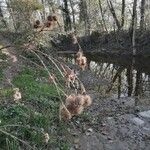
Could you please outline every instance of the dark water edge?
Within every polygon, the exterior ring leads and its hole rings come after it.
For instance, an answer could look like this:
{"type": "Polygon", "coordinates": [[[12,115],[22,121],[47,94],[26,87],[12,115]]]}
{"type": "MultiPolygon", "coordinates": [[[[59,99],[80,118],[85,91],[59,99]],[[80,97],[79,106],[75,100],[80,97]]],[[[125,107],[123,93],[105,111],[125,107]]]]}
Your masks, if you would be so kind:
{"type": "Polygon", "coordinates": [[[133,66],[134,69],[137,70],[138,70],[148,75],[150,75],[150,56],[148,57],[138,56],[134,57],[127,55],[110,55],[102,53],[86,53],[86,58],[87,56],[88,61],[93,61],[99,63],[99,62],[104,63],[109,63],[119,66],[125,67],[125,68],[133,66]],[[133,60],[134,58],[134,62],[133,64],[133,60]]]}
{"type": "Polygon", "coordinates": [[[141,96],[141,95],[145,96],[145,93],[148,97],[150,93],[150,59],[149,57],[135,56],[137,57],[127,56],[123,56],[107,55],[99,53],[88,54],[88,52],[86,55],[88,59],[89,62],[94,61],[95,63],[102,64],[106,63],[106,67],[102,70],[108,70],[108,71],[111,75],[113,69],[116,70],[115,74],[111,76],[111,82],[115,83],[116,81],[117,83],[118,93],[118,97],[120,97],[122,93],[122,90],[123,86],[126,87],[126,94],[124,95],[133,96],[141,96]],[[107,68],[113,68],[109,70],[107,69],[107,68]]]}

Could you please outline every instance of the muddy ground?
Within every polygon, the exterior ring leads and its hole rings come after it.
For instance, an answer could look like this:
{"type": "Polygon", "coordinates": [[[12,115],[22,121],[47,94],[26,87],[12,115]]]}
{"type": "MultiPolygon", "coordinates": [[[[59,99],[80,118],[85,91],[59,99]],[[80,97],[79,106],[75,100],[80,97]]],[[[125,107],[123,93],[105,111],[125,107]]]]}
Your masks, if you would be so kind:
{"type": "Polygon", "coordinates": [[[72,150],[74,149],[85,150],[150,150],[150,97],[122,97],[118,100],[117,96],[112,93],[106,94],[106,90],[107,90],[110,83],[109,81],[104,79],[95,77],[94,73],[89,70],[85,71],[80,71],[78,75],[81,80],[84,84],[88,92],[91,96],[93,100],[93,104],[90,108],[86,110],[84,114],[72,120],[73,127],[68,129],[71,134],[74,135],[73,142],[72,150]],[[95,86],[100,86],[100,90],[98,92],[95,88],[95,86]]]}

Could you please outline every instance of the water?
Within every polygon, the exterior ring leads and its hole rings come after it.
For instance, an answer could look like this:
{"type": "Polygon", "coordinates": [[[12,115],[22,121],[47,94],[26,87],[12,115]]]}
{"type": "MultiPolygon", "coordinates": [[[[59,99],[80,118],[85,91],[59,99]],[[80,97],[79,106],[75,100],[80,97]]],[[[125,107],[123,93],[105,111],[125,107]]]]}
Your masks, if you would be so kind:
{"type": "Polygon", "coordinates": [[[136,96],[149,97],[150,95],[150,66],[149,68],[150,63],[150,59],[145,57],[138,57],[134,58],[126,56],[105,56],[98,53],[94,53],[96,54],[87,54],[88,61],[90,65],[90,69],[93,71],[98,73],[100,77],[101,77],[108,80],[112,83],[112,88],[111,86],[109,90],[113,90],[115,95],[116,93],[120,99],[120,97],[129,96],[136,96]]]}
{"type": "MultiPolygon", "coordinates": [[[[110,92],[114,94],[112,95],[119,98],[122,97],[133,96],[145,98],[150,98],[150,66],[149,68],[150,62],[150,58],[146,57],[138,57],[134,58],[127,56],[115,56],[106,55],[99,53],[87,53],[85,54],[88,60],[88,69],[89,69],[95,74],[101,78],[109,81],[110,84],[108,85],[107,90],[106,92],[110,92]]],[[[74,55],[67,54],[67,56],[65,53],[65,57],[70,58],[72,58],[68,60],[73,63],[74,63],[74,55]]]]}

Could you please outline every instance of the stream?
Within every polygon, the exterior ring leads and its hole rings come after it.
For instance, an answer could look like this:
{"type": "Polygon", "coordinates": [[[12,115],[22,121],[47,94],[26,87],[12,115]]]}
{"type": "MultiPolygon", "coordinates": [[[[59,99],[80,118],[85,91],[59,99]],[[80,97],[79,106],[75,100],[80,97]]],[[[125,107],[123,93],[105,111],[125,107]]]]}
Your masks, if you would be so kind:
{"type": "MultiPolygon", "coordinates": [[[[150,66],[149,68],[150,62],[150,58],[146,57],[141,57],[139,56],[135,58],[130,57],[126,56],[112,56],[99,53],[85,53],[86,58],[87,56],[88,64],[88,69],[92,72],[97,76],[105,80],[109,81],[110,85],[108,87],[107,91],[113,93],[113,96],[119,98],[124,97],[137,96],[135,97],[149,98],[150,96],[150,66]]],[[[68,62],[73,63],[75,63],[75,59],[74,61],[75,55],[73,54],[63,54],[63,57],[66,57],[68,62]]]]}

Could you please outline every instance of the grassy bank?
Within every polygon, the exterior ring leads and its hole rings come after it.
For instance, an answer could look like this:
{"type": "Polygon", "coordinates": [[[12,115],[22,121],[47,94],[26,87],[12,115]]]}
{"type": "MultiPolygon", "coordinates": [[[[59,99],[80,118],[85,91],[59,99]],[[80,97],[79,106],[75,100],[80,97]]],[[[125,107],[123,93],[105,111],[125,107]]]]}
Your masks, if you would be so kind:
{"type": "Polygon", "coordinates": [[[10,149],[14,150],[25,149],[52,149],[57,148],[67,150],[69,146],[67,143],[65,138],[62,136],[68,133],[66,129],[67,125],[59,122],[59,117],[58,113],[59,107],[59,97],[53,84],[45,82],[48,76],[43,70],[38,70],[31,68],[25,68],[14,78],[13,83],[14,87],[19,88],[22,95],[22,99],[17,103],[13,100],[13,87],[4,88],[0,90],[0,136],[0,149],[10,149]],[[45,133],[49,133],[49,139],[48,143],[45,142],[45,133]]]}

